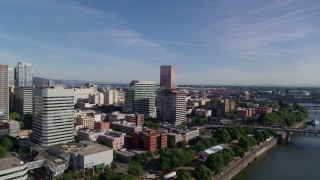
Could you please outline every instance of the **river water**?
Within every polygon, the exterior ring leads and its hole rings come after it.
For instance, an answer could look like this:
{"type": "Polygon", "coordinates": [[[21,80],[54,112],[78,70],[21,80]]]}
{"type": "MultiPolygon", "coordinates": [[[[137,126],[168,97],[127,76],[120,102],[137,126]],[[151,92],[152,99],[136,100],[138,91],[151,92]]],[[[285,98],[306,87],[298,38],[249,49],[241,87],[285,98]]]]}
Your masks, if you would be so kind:
{"type": "MultiPolygon", "coordinates": [[[[278,144],[262,155],[255,161],[248,166],[246,168],[233,178],[233,180],[301,180],[320,180],[320,136],[316,137],[313,135],[309,136],[293,136],[292,141],[288,145],[282,144],[278,144]]],[[[320,110],[309,110],[309,118],[315,118],[320,121],[320,110]]],[[[320,124],[315,127],[308,125],[305,129],[311,129],[315,128],[320,130],[320,124]]],[[[300,104],[303,105],[311,105],[309,104],[300,104]]]]}

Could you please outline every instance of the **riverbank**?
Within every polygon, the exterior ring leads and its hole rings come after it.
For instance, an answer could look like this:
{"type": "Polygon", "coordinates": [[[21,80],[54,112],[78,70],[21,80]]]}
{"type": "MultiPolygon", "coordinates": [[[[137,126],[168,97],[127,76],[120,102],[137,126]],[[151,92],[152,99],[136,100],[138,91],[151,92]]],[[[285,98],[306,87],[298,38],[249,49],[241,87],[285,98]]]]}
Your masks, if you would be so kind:
{"type": "Polygon", "coordinates": [[[295,124],[291,127],[296,128],[297,128],[301,129],[305,127],[307,124],[308,120],[306,118],[305,120],[295,124]]]}
{"type": "MultiPolygon", "coordinates": [[[[287,179],[293,180],[310,179],[319,179],[318,166],[320,160],[319,151],[320,145],[319,136],[306,136],[299,134],[293,135],[289,144],[278,144],[272,148],[266,153],[249,166],[232,178],[232,180],[252,180],[287,179]]],[[[320,110],[308,110],[310,119],[317,118],[315,119],[320,119],[320,110]]],[[[304,130],[311,129],[320,130],[320,125],[316,126],[306,125],[300,123],[300,129],[304,130]]],[[[297,124],[296,128],[299,128],[299,125],[297,124]]]]}
{"type": "Polygon", "coordinates": [[[214,175],[213,180],[228,180],[232,178],[246,167],[253,161],[257,158],[262,154],[272,147],[277,144],[277,140],[276,138],[272,138],[266,142],[257,146],[246,154],[244,157],[236,161],[225,168],[224,172],[220,175],[215,176],[214,175]]]}
{"type": "MultiPolygon", "coordinates": [[[[272,138],[272,139],[262,144],[261,144],[250,151],[242,158],[234,162],[225,168],[224,172],[220,175],[214,176],[213,179],[216,180],[227,180],[231,179],[237,174],[240,172],[246,167],[253,161],[257,158],[262,154],[268,150],[272,147],[277,144],[277,138],[272,138]]],[[[303,121],[295,124],[291,127],[294,128],[304,128],[307,124],[308,120],[307,119],[303,121]]]]}

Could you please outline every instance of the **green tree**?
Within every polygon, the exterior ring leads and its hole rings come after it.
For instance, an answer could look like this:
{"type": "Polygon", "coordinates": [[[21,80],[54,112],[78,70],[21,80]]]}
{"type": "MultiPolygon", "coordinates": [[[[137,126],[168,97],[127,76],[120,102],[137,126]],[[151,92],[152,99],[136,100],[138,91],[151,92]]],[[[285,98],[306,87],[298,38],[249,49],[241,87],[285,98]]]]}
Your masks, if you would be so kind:
{"type": "Polygon", "coordinates": [[[137,180],[137,177],[134,176],[130,174],[128,174],[123,176],[119,179],[122,180],[137,180]]]}
{"type": "Polygon", "coordinates": [[[250,147],[250,142],[248,138],[246,137],[241,137],[239,140],[239,144],[238,142],[239,147],[241,147],[244,151],[248,151],[250,147]]]}
{"type": "Polygon", "coordinates": [[[254,137],[256,140],[257,144],[259,144],[265,141],[264,136],[260,133],[256,133],[255,132],[254,137]]]}
{"type": "Polygon", "coordinates": [[[206,161],[205,163],[208,168],[212,170],[215,174],[217,174],[221,173],[224,167],[224,158],[221,153],[216,153],[209,155],[209,156],[206,161]]]}
{"type": "Polygon", "coordinates": [[[225,113],[225,118],[230,119],[237,119],[237,115],[232,111],[225,113]]]}
{"type": "Polygon", "coordinates": [[[119,178],[119,177],[115,172],[111,171],[105,171],[105,172],[99,175],[98,178],[100,180],[118,180],[119,178]]]}
{"type": "Polygon", "coordinates": [[[7,137],[2,137],[0,142],[1,146],[8,150],[10,150],[13,146],[13,144],[11,140],[7,137]]]}
{"type": "Polygon", "coordinates": [[[214,137],[218,139],[216,140],[220,143],[226,143],[231,140],[231,138],[227,130],[223,128],[219,128],[221,129],[216,130],[214,134],[214,137]]]}
{"type": "Polygon", "coordinates": [[[237,146],[234,148],[235,156],[238,157],[242,157],[240,158],[244,157],[245,153],[244,149],[239,146],[237,146]]]}
{"type": "Polygon", "coordinates": [[[271,135],[269,131],[262,131],[262,134],[265,141],[267,139],[270,138],[271,135]]]}
{"type": "Polygon", "coordinates": [[[217,139],[215,138],[211,138],[209,139],[211,142],[212,147],[213,146],[218,145],[217,139]]]}
{"type": "Polygon", "coordinates": [[[140,163],[133,162],[129,164],[128,170],[128,174],[130,174],[134,176],[138,177],[144,174],[142,173],[144,172],[142,167],[140,163]]]}
{"type": "Polygon", "coordinates": [[[147,152],[147,157],[153,157],[155,155],[150,151],[147,152]]]}
{"type": "Polygon", "coordinates": [[[1,146],[0,147],[0,159],[4,159],[2,158],[6,157],[7,153],[7,150],[1,146]]]}
{"type": "Polygon", "coordinates": [[[232,128],[228,128],[228,132],[230,135],[232,140],[238,140],[239,139],[241,135],[237,128],[231,127],[232,128]]]}
{"type": "Polygon", "coordinates": [[[199,141],[199,142],[196,143],[195,146],[196,151],[199,152],[203,151],[207,148],[206,147],[203,143],[199,141]]]}
{"type": "Polygon", "coordinates": [[[188,150],[184,151],[180,149],[172,149],[168,150],[163,150],[160,157],[161,163],[161,169],[164,170],[168,170],[174,167],[181,166],[191,162],[196,155],[196,152],[192,150],[188,150]]]}
{"type": "Polygon", "coordinates": [[[189,172],[183,172],[179,174],[178,175],[177,180],[192,180],[192,178],[189,172]]]}
{"type": "Polygon", "coordinates": [[[113,161],[111,164],[111,169],[113,169],[117,168],[117,164],[113,161]]]}
{"type": "Polygon", "coordinates": [[[174,139],[170,138],[168,142],[168,147],[173,149],[176,148],[176,144],[174,139]]]}
{"type": "Polygon", "coordinates": [[[213,175],[212,171],[204,165],[201,165],[195,169],[195,178],[198,180],[210,180],[212,179],[212,175],[213,175]]]}
{"type": "Polygon", "coordinates": [[[272,129],[268,130],[268,131],[271,136],[275,136],[277,133],[275,130],[272,129]]]}
{"type": "Polygon", "coordinates": [[[142,155],[138,153],[137,152],[133,158],[134,161],[137,162],[141,162],[142,160],[142,155]]]}
{"type": "Polygon", "coordinates": [[[246,126],[244,127],[243,128],[243,129],[246,135],[247,134],[253,134],[255,130],[253,127],[250,127],[246,126]]]}
{"type": "Polygon", "coordinates": [[[253,137],[248,137],[249,142],[250,146],[250,147],[258,144],[257,143],[257,142],[255,138],[253,137]]]}
{"type": "Polygon", "coordinates": [[[161,158],[161,169],[165,171],[169,170],[170,168],[171,170],[171,165],[172,167],[170,159],[166,158],[161,158]]]}
{"type": "Polygon", "coordinates": [[[20,114],[16,112],[13,112],[9,114],[9,119],[12,120],[20,121],[21,119],[21,118],[20,114]]]}
{"type": "Polygon", "coordinates": [[[20,121],[19,123],[20,125],[20,129],[26,129],[25,126],[25,125],[24,121],[20,121]]]}
{"type": "Polygon", "coordinates": [[[184,147],[185,149],[188,144],[185,140],[181,141],[177,143],[178,148],[184,149],[184,147]]]}
{"type": "Polygon", "coordinates": [[[64,173],[63,176],[63,180],[72,180],[72,178],[71,174],[67,173],[64,173]]]}
{"type": "Polygon", "coordinates": [[[195,122],[196,127],[197,126],[201,126],[204,125],[204,118],[200,117],[196,117],[195,122]]]}
{"type": "Polygon", "coordinates": [[[221,154],[224,160],[223,163],[225,165],[229,164],[233,159],[235,155],[234,151],[231,149],[226,148],[219,152],[219,154],[221,154]]]}

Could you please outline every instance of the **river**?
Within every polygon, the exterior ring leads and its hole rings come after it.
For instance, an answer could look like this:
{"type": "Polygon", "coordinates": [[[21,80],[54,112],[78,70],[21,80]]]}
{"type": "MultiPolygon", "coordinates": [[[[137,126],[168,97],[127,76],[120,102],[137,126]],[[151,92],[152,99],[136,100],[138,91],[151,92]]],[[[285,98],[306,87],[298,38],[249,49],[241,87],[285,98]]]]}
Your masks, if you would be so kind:
{"type": "MultiPolygon", "coordinates": [[[[309,137],[303,136],[293,136],[292,141],[288,145],[282,144],[278,144],[262,155],[255,161],[248,166],[242,171],[233,178],[233,180],[301,180],[316,180],[320,179],[319,167],[320,163],[320,136],[316,137],[315,138],[313,134],[309,137]]],[[[315,118],[320,121],[320,110],[309,110],[309,118],[315,118]]],[[[308,125],[305,129],[310,129],[314,128],[320,130],[320,124],[315,127],[308,125]]]]}

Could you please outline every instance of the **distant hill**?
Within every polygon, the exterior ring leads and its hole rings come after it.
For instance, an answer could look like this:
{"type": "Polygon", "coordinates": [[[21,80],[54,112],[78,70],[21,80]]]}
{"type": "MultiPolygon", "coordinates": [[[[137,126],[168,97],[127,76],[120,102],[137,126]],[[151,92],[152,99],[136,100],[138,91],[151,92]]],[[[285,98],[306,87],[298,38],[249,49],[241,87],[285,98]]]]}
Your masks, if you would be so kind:
{"type": "Polygon", "coordinates": [[[34,77],[33,80],[33,84],[36,85],[42,85],[44,81],[49,80],[51,80],[55,82],[55,84],[73,85],[83,85],[87,83],[96,84],[106,84],[106,82],[96,81],[90,81],[74,80],[61,80],[49,79],[38,77],[34,77]]]}

